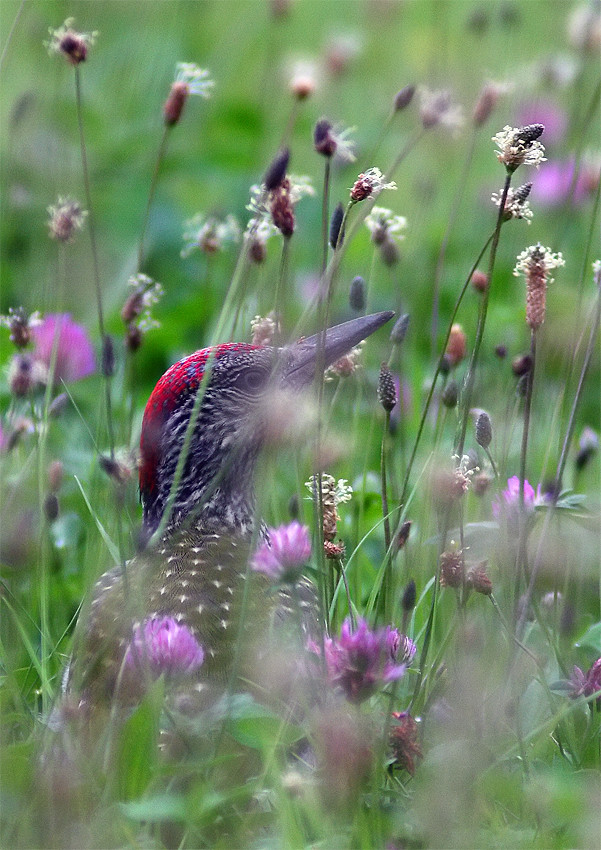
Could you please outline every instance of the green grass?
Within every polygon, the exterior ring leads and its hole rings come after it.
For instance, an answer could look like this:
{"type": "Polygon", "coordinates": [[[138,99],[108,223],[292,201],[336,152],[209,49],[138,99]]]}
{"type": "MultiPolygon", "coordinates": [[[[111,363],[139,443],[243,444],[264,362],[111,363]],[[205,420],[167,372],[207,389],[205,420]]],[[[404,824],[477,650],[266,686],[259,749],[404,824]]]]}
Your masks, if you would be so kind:
{"type": "MultiPolygon", "coordinates": [[[[575,461],[583,428],[599,429],[598,298],[590,264],[599,258],[599,190],[546,206],[535,170],[518,168],[511,186],[532,180],[533,219],[502,224],[471,405],[489,412],[494,430],[490,449],[498,480],[468,421],[465,446],[491,481],[483,494],[475,486],[451,505],[443,497],[466,397],[453,409],[440,404],[441,391],[453,380],[462,388],[475,339],[482,296],[468,286],[456,316],[467,336],[467,358],[435,383],[432,406],[419,427],[456,300],[497,219],[490,195],[506,178],[490,136],[518,121],[528,103],[553,110],[565,126],[541,136],[550,164],[598,151],[599,55],[576,47],[568,35],[567,18],[577,6],[563,2],[296,1],[280,19],[260,0],[72,3],[4,0],[1,12],[0,120],[1,270],[0,313],[21,305],[29,312],[70,312],[100,348],[89,222],[69,246],[48,239],[47,207],[68,194],[87,206],[81,163],[73,69],[41,44],[71,14],[78,29],[100,31],[81,72],[83,118],[105,322],[115,346],[116,369],[109,383],[116,454],[133,473],[118,483],[98,465],[110,448],[104,378],[100,374],[21,398],[11,393],[10,365],[16,350],[0,328],[0,425],[14,442],[1,448],[0,607],[1,795],[3,847],[510,847],[547,848],[596,847],[599,833],[600,714],[593,698],[571,699],[556,683],[601,657],[598,452],[579,471],[575,461]],[[330,259],[331,323],[351,318],[348,290],[356,274],[367,280],[369,311],[389,309],[412,316],[405,341],[393,348],[384,329],[366,342],[355,374],[326,383],[321,414],[330,459],[324,471],[353,484],[353,500],[340,506],[339,534],[353,610],[373,623],[402,625],[402,593],[411,578],[418,594],[405,628],[418,646],[415,661],[399,685],[355,708],[333,694],[294,723],[243,693],[196,718],[166,717],[161,679],[123,725],[110,719],[92,743],[63,734],[61,747],[47,728],[80,605],[99,574],[135,551],[141,515],[130,451],[137,448],[144,404],[159,376],[177,359],[216,340],[250,339],[250,319],[272,311],[278,285],[285,338],[314,333],[321,317],[311,299],[321,272],[323,160],[312,148],[313,126],[321,116],[356,128],[357,163],[332,166],[330,211],[369,166],[386,171],[406,146],[412,146],[394,174],[398,190],[383,192],[376,202],[409,220],[397,263],[387,267],[361,221],[370,200],[350,210],[346,241],[330,259]],[[311,176],[316,194],[299,202],[286,275],[280,282],[282,237],[271,237],[265,264],[236,266],[240,245],[181,259],[183,223],[197,212],[233,215],[246,228],[250,185],[260,182],[294,113],[290,172],[311,176]],[[525,476],[534,486],[554,480],[566,445],[560,501],[537,507],[524,534],[521,556],[515,535],[493,517],[492,504],[520,468],[525,401],[510,363],[530,349],[523,277],[512,276],[517,254],[537,242],[563,254],[566,266],[555,270],[537,343],[525,476]],[[137,268],[138,245],[163,128],[162,107],[179,60],[207,67],[216,83],[211,99],[190,98],[180,123],[170,131],[150,210],[142,269],[137,268]],[[133,355],[126,352],[122,311],[129,276],[139,270],[161,282],[165,295],[152,311],[159,323],[133,355]],[[406,84],[450,89],[467,120],[455,135],[442,126],[421,132],[418,97],[387,124],[395,93],[406,84]],[[439,586],[440,555],[462,547],[468,565],[485,563],[493,596],[439,586]],[[383,737],[391,711],[409,711],[418,724],[415,773],[393,764],[383,737]],[[376,393],[380,362],[387,360],[404,387],[402,416],[388,429],[376,393]],[[296,107],[288,88],[288,61],[300,55],[318,62],[316,92],[296,107]],[[389,558],[385,546],[380,467],[383,436],[392,529],[410,519],[409,541],[389,558]],[[510,84],[484,127],[472,128],[472,107],[488,78],[510,84]],[[62,462],[58,517],[47,519],[48,463],[62,462]],[[340,74],[327,69],[333,39],[343,36],[354,45],[340,74]],[[434,281],[445,236],[436,338],[432,345],[434,281]],[[291,756],[298,740],[308,740],[318,767],[291,756]],[[58,416],[49,415],[46,402],[65,391],[69,402],[58,416]],[[521,618],[520,600],[532,582],[532,612],[521,618]],[[157,749],[158,728],[169,729],[166,758],[157,749]],[[181,751],[171,721],[188,743],[181,751]],[[548,68],[569,70],[560,80],[548,68]]],[[[316,525],[305,484],[314,469],[310,437],[264,458],[258,497],[267,524],[287,522],[291,497],[296,496],[304,523],[316,525]]],[[[332,573],[331,632],[336,635],[349,608],[341,577],[332,573]]]]}

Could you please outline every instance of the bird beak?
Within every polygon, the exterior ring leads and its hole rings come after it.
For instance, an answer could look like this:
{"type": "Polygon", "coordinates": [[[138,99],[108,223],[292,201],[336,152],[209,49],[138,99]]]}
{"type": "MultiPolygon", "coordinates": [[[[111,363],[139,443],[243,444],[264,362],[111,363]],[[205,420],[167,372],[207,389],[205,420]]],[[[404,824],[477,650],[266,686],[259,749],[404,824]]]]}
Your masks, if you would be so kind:
{"type": "Polygon", "coordinates": [[[360,317],[327,329],[324,333],[318,333],[308,338],[304,338],[282,350],[283,355],[282,376],[286,385],[296,388],[307,386],[315,376],[317,365],[320,361],[320,368],[324,369],[335,362],[359,343],[377,330],[395,315],[391,310],[360,317]]]}

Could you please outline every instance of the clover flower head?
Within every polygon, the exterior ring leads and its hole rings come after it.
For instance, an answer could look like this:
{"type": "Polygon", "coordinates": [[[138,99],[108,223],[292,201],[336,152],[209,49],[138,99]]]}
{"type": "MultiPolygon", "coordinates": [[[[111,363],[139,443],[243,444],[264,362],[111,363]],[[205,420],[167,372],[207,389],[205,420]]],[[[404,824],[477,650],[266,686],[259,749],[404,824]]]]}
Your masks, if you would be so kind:
{"type": "Polygon", "coordinates": [[[170,679],[192,674],[198,670],[204,661],[204,652],[191,630],[170,617],[155,617],[137,625],[134,629],[133,639],[126,652],[124,660],[126,667],[143,669],[147,663],[153,677],[158,677],[163,674],[170,679]]]}
{"type": "Polygon", "coordinates": [[[289,524],[269,529],[269,541],[264,542],[257,551],[253,559],[252,565],[254,570],[266,574],[272,581],[280,583],[294,583],[299,577],[311,554],[311,542],[308,528],[294,521],[289,524]]]}
{"type": "Polygon", "coordinates": [[[350,198],[353,203],[356,203],[370,197],[376,198],[384,189],[396,190],[397,186],[394,181],[386,182],[380,169],[376,167],[372,167],[365,172],[359,174],[353,186],[350,190],[350,198]]]}
{"type": "Polygon", "coordinates": [[[49,314],[41,323],[32,328],[35,360],[50,370],[54,357],[54,381],[75,381],[85,377],[96,370],[94,351],[86,330],[83,326],[71,320],[70,314],[49,314]]]}
{"type": "Polygon", "coordinates": [[[544,131],[544,126],[540,124],[533,124],[520,128],[514,128],[507,125],[491,139],[499,147],[496,152],[499,162],[505,165],[507,172],[512,173],[521,165],[532,165],[538,168],[541,163],[546,161],[544,156],[545,148],[537,139],[544,131]]]}
{"type": "Polygon", "coordinates": [[[57,54],[63,55],[72,65],[76,66],[87,58],[88,48],[94,45],[98,32],[83,33],[73,30],[74,18],[70,17],[57,29],[50,28],[49,33],[51,37],[49,41],[43,42],[50,55],[57,54]]]}
{"type": "Polygon", "coordinates": [[[398,631],[391,627],[373,631],[369,627],[364,619],[359,619],[355,630],[353,630],[350,618],[346,618],[342,626],[339,638],[327,638],[324,643],[325,657],[329,678],[334,686],[340,687],[350,702],[359,703],[370,697],[380,688],[389,682],[400,679],[405,673],[407,665],[415,653],[415,646],[412,641],[399,635],[398,631]],[[397,655],[402,652],[401,660],[397,655]]]}

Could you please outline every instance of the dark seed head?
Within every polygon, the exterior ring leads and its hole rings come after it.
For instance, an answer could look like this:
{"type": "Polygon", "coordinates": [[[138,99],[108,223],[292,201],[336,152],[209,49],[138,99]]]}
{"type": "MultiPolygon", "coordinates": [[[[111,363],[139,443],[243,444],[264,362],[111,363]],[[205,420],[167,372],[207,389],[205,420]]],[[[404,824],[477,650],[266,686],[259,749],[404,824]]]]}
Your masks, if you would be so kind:
{"type": "Polygon", "coordinates": [[[476,439],[477,443],[482,447],[486,449],[490,445],[492,438],[492,427],[490,417],[488,413],[482,410],[477,419],[475,429],[476,439]]]}
{"type": "Polygon", "coordinates": [[[456,407],[458,400],[459,392],[458,383],[454,380],[450,380],[447,384],[442,394],[442,401],[445,406],[450,409],[456,407]]]}
{"type": "Polygon", "coordinates": [[[381,364],[377,389],[378,400],[386,412],[390,413],[397,402],[396,391],[393,378],[389,368],[387,364],[384,362],[381,364]]]}
{"type": "Polygon", "coordinates": [[[415,85],[407,85],[400,90],[396,95],[394,101],[394,110],[399,111],[405,109],[411,102],[415,93],[415,85]]]}
{"type": "Polygon", "coordinates": [[[352,280],[349,292],[349,303],[351,308],[359,312],[365,309],[366,304],[365,291],[365,284],[364,280],[361,276],[357,276],[352,280]]]}
{"type": "Polygon", "coordinates": [[[284,148],[273,159],[265,174],[263,182],[267,191],[271,192],[280,186],[284,179],[288,168],[290,157],[290,152],[288,148],[284,148]]]}
{"type": "Polygon", "coordinates": [[[402,598],[402,607],[403,611],[410,612],[415,607],[416,599],[416,586],[415,582],[412,578],[407,584],[404,590],[402,598]]]}
{"type": "Polygon", "coordinates": [[[344,208],[342,203],[338,203],[332,214],[330,222],[329,240],[331,247],[335,250],[338,246],[342,244],[344,237],[344,232],[341,230],[344,217],[344,208]]]}
{"type": "Polygon", "coordinates": [[[395,323],[390,334],[390,340],[393,344],[400,345],[404,341],[409,327],[410,319],[410,314],[406,313],[400,316],[395,323]]]}

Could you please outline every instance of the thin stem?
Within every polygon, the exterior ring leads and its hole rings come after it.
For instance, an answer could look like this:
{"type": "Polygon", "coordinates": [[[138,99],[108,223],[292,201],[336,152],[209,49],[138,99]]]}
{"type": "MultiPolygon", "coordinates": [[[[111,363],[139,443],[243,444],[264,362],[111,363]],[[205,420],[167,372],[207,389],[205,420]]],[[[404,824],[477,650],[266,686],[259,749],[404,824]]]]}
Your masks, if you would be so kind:
{"type": "Polygon", "coordinates": [[[7,51],[12,39],[12,37],[16,28],[24,8],[26,0],[21,0],[21,3],[18,9],[8,34],[3,48],[0,57],[0,69],[2,68],[6,55],[7,51]]]}
{"type": "Polygon", "coordinates": [[[144,242],[147,230],[150,214],[151,207],[153,202],[158,182],[159,171],[163,161],[168,141],[170,126],[165,124],[163,131],[151,181],[150,189],[142,225],[138,248],[138,272],[142,271],[144,259],[144,242]]]}
{"type": "Polygon", "coordinates": [[[508,172],[506,177],[500,202],[496,225],[492,240],[487,276],[488,284],[482,296],[479,313],[475,341],[465,380],[464,390],[462,394],[462,419],[458,438],[455,449],[455,453],[460,459],[463,454],[471,401],[475,382],[475,375],[477,363],[484,332],[490,295],[493,274],[501,228],[504,219],[505,205],[511,182],[512,174],[508,172]]]}
{"type": "Polygon", "coordinates": [[[330,158],[326,156],[324,170],[323,192],[322,201],[322,262],[321,277],[324,279],[327,266],[329,238],[329,206],[330,180],[330,158]]]}
{"type": "Polygon", "coordinates": [[[493,233],[487,240],[480,252],[468,275],[454,306],[448,325],[447,333],[441,349],[441,354],[439,358],[424,407],[418,428],[417,434],[407,466],[401,494],[399,501],[399,513],[406,499],[410,476],[424,428],[434,393],[435,386],[441,370],[443,355],[450,337],[451,329],[463,298],[469,286],[473,274],[494,236],[493,233]]]}
{"type": "MultiPolygon", "coordinates": [[[[81,85],[81,78],[78,64],[74,67],[75,74],[76,106],[82,164],[84,186],[88,216],[88,224],[93,265],[93,274],[97,308],[99,332],[103,348],[103,360],[105,347],[109,344],[105,329],[98,257],[89,175],[83,120],[81,85]]],[[[112,408],[110,384],[110,376],[103,374],[105,387],[105,397],[107,424],[110,457],[114,460],[114,448],[115,444],[112,414],[112,408]]]]}
{"type": "MultiPolygon", "coordinates": [[[[562,479],[575,427],[575,417],[582,393],[584,383],[594,352],[598,328],[601,321],[601,288],[597,296],[597,305],[581,370],[579,379],[571,409],[565,436],[555,475],[555,480],[558,484],[562,479]]],[[[519,637],[523,631],[539,568],[542,562],[542,554],[544,542],[548,539],[548,530],[554,510],[558,493],[556,487],[553,502],[546,511],[545,519],[532,569],[530,575],[530,580],[524,597],[522,610],[516,628],[516,633],[519,637]]]]}
{"type": "Polygon", "coordinates": [[[531,331],[531,346],[530,350],[531,364],[527,377],[524,411],[524,421],[522,435],[519,476],[520,484],[519,496],[520,512],[522,515],[524,511],[524,484],[526,476],[526,461],[532,401],[534,380],[534,374],[536,362],[536,332],[534,328],[531,331]]]}
{"type": "Polygon", "coordinates": [[[436,350],[436,343],[438,331],[440,284],[442,277],[446,253],[450,239],[451,232],[456,222],[463,197],[469,172],[472,164],[477,136],[475,128],[472,134],[468,153],[460,176],[458,188],[453,203],[439,252],[434,278],[431,333],[431,351],[433,355],[436,350]]]}

